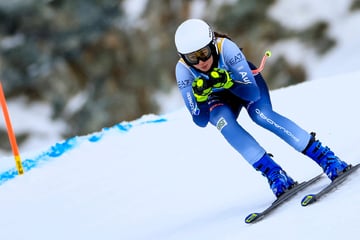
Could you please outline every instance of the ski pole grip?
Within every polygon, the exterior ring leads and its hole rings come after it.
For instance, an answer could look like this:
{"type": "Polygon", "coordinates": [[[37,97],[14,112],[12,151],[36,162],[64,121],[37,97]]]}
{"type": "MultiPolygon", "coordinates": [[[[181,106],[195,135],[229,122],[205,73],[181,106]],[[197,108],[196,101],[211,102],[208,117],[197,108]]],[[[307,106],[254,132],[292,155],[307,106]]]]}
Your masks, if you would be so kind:
{"type": "Polygon", "coordinates": [[[261,63],[259,67],[259,68],[252,70],[252,73],[255,75],[261,72],[264,68],[267,58],[271,57],[272,54],[270,50],[266,50],[268,51],[265,51],[264,55],[263,55],[261,63]]]}

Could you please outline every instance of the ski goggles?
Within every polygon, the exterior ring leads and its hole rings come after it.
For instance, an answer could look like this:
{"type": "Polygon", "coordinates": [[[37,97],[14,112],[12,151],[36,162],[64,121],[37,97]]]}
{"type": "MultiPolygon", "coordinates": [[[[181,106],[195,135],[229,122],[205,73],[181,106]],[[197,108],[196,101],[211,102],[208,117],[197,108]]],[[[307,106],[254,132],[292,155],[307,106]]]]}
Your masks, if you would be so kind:
{"type": "Polygon", "coordinates": [[[200,50],[186,54],[182,54],[183,58],[185,59],[187,63],[191,65],[195,65],[199,63],[200,60],[204,62],[208,60],[211,57],[212,53],[211,49],[209,45],[208,45],[205,47],[200,49],[200,50]]]}

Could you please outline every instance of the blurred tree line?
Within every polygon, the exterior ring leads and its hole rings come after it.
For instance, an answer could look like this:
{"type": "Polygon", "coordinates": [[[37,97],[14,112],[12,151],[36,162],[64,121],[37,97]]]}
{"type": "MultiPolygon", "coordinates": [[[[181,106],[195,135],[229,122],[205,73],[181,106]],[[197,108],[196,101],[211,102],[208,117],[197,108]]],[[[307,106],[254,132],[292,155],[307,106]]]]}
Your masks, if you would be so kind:
{"type": "MultiPolygon", "coordinates": [[[[193,0],[180,1],[164,0],[148,1],[140,18],[135,20],[128,19],[124,7],[124,0],[0,0],[0,75],[7,97],[26,96],[29,100],[46,101],[53,106],[53,119],[64,119],[70,127],[63,137],[86,134],[125,120],[133,120],[146,113],[156,113],[159,108],[154,100],[154,94],[159,91],[166,92],[175,86],[174,67],[178,58],[173,41],[174,32],[179,24],[191,15],[193,0]]],[[[334,46],[335,42],[326,36],[327,23],[320,22],[303,32],[296,32],[285,30],[277,23],[267,17],[265,13],[276,0],[239,0],[231,4],[215,4],[216,0],[203,0],[203,18],[213,24],[216,30],[227,33],[242,47],[249,60],[258,63],[263,53],[270,45],[281,39],[296,36],[322,53],[334,46]]],[[[279,58],[276,62],[270,61],[265,73],[271,88],[283,86],[304,81],[306,77],[306,71],[300,66],[293,66],[283,58],[279,58]]]]}

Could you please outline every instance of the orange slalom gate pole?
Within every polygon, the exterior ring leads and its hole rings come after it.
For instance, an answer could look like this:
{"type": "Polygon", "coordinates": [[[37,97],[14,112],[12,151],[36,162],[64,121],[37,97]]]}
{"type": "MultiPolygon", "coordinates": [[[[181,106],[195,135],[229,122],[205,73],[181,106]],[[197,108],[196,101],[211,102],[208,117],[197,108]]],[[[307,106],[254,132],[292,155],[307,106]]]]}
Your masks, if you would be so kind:
{"type": "Polygon", "coordinates": [[[2,86],[1,81],[0,83],[0,100],[2,109],[6,124],[9,140],[11,145],[15,160],[16,167],[19,175],[22,175],[24,172],[17,144],[15,135],[12,127],[11,122],[9,115],[7,106],[4,92],[2,86]]]}

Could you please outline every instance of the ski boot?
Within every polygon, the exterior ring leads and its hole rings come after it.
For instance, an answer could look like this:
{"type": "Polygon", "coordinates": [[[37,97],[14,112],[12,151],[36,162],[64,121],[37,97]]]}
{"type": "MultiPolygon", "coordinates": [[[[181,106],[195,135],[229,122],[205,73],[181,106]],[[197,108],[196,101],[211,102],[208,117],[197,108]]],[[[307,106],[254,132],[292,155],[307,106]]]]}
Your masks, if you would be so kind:
{"type": "Polygon", "coordinates": [[[320,166],[331,181],[335,180],[342,173],[349,169],[350,166],[346,163],[345,162],[340,160],[329,147],[325,146],[324,147],[320,141],[315,139],[315,133],[311,133],[311,138],[307,146],[303,152],[304,154],[312,159],[320,166]]]}
{"type": "Polygon", "coordinates": [[[265,154],[260,160],[253,164],[253,166],[256,170],[261,172],[263,176],[265,176],[268,180],[270,187],[277,198],[293,187],[296,183],[292,178],[288,176],[284,170],[276,163],[272,159],[269,154],[265,154]]]}

